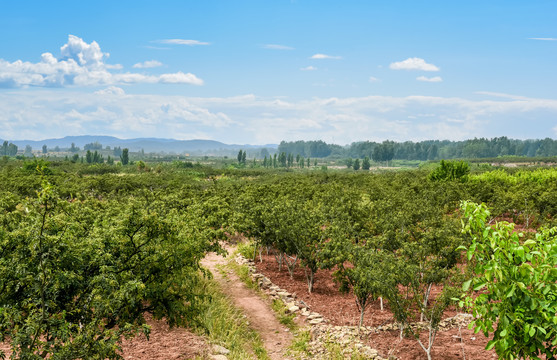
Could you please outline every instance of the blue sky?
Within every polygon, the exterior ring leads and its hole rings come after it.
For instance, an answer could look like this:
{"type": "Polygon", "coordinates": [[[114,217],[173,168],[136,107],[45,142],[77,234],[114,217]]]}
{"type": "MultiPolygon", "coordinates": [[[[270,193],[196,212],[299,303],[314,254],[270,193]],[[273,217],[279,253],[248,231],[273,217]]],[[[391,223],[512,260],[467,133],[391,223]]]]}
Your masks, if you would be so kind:
{"type": "Polygon", "coordinates": [[[557,136],[557,7],[556,1],[266,1],[109,1],[86,2],[3,1],[0,22],[0,139],[38,139],[85,134],[113,135],[120,137],[208,138],[229,143],[270,143],[282,140],[317,139],[344,144],[357,141],[448,139],[457,140],[476,137],[544,138],[557,136]]]}

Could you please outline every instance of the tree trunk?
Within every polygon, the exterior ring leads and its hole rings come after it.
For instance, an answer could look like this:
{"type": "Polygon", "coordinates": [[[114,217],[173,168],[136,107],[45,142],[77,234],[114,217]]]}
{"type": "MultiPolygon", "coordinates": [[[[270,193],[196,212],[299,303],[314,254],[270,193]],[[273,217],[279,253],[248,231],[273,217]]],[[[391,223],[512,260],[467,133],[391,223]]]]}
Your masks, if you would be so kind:
{"type": "Polygon", "coordinates": [[[425,294],[423,304],[423,308],[421,312],[420,321],[424,321],[424,313],[427,307],[429,295],[430,295],[431,289],[433,284],[431,282],[428,286],[428,287],[425,294]]]}
{"type": "Polygon", "coordinates": [[[289,271],[290,278],[293,279],[293,274],[298,257],[297,255],[294,257],[293,258],[288,255],[285,254],[284,259],[286,263],[288,271],[289,271]],[[293,260],[289,262],[289,258],[293,260]]]}
{"type": "Polygon", "coordinates": [[[308,286],[308,292],[311,293],[312,293],[314,281],[314,273],[312,269],[309,269],[309,273],[308,275],[308,270],[306,267],[304,270],[305,273],[308,286]]]}
{"type": "Polygon", "coordinates": [[[379,297],[380,303],[380,310],[383,311],[384,309],[383,302],[383,298],[381,297],[379,297]]]}

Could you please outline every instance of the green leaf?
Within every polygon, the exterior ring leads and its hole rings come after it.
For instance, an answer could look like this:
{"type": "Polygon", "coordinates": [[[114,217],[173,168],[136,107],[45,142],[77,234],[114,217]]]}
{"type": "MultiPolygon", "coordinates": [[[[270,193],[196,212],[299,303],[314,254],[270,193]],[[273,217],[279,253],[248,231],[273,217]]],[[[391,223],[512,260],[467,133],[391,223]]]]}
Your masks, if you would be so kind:
{"type": "Polygon", "coordinates": [[[529,331],[528,333],[530,337],[533,337],[535,335],[536,331],[534,327],[532,326],[529,331]]]}
{"type": "Polygon", "coordinates": [[[506,294],[505,292],[505,297],[508,298],[513,296],[515,291],[515,285],[513,284],[511,288],[507,290],[506,294]]]}
{"type": "Polygon", "coordinates": [[[498,340],[492,340],[488,342],[486,347],[485,349],[489,351],[490,350],[496,345],[497,341],[498,340]]]}
{"type": "Polygon", "coordinates": [[[486,286],[487,282],[488,281],[483,281],[479,283],[474,286],[473,290],[476,291],[477,291],[481,289],[486,286]]]}
{"type": "Polygon", "coordinates": [[[463,291],[468,291],[468,290],[470,287],[472,280],[472,279],[469,280],[464,282],[462,288],[463,291]]]}

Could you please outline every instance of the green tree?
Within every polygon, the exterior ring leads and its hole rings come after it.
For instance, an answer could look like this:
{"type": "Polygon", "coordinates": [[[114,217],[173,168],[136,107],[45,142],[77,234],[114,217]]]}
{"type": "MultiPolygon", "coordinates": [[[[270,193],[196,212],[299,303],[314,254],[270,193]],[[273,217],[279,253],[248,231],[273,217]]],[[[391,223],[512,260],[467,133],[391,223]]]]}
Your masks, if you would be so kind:
{"type": "MultiPolygon", "coordinates": [[[[166,201],[160,201],[153,197],[143,200],[133,198],[101,201],[69,202],[60,198],[51,184],[44,182],[38,197],[27,201],[18,208],[1,205],[0,218],[2,225],[0,244],[0,341],[11,341],[12,358],[36,360],[45,358],[62,359],[120,359],[119,342],[122,337],[149,332],[142,314],[148,312],[158,319],[165,317],[170,326],[186,324],[194,319],[199,310],[197,297],[192,291],[198,279],[199,261],[209,248],[203,238],[190,234],[181,213],[169,208],[166,201]]],[[[202,218],[195,216],[195,220],[206,226],[202,218]]]]}
{"type": "Polygon", "coordinates": [[[43,154],[47,154],[48,150],[47,151],[47,146],[46,144],[42,146],[42,152],[43,154]]]}
{"type": "Polygon", "coordinates": [[[129,152],[128,148],[124,148],[123,150],[122,148],[122,153],[120,157],[122,165],[127,165],[129,162],[129,152]]]}
{"type": "Polygon", "coordinates": [[[463,182],[467,180],[467,176],[470,172],[470,168],[469,164],[463,161],[449,161],[441,160],[439,166],[429,174],[429,179],[435,181],[444,181],[459,180],[463,182]]]}
{"type": "Polygon", "coordinates": [[[359,159],[355,159],[353,163],[353,169],[357,171],[358,170],[360,169],[360,163],[359,159]]]}
{"type": "Polygon", "coordinates": [[[32,147],[30,145],[26,145],[24,153],[24,156],[28,157],[32,157],[33,156],[32,151],[32,147]]]}
{"type": "Polygon", "coordinates": [[[363,160],[362,163],[362,169],[365,170],[369,170],[370,168],[370,161],[369,157],[366,156],[363,160]]]}
{"type": "Polygon", "coordinates": [[[514,231],[514,224],[498,222],[490,226],[490,213],[484,204],[480,205],[470,202],[463,202],[461,206],[466,222],[463,226],[463,231],[471,237],[472,242],[469,247],[464,247],[473,277],[464,283],[463,290],[481,291],[477,296],[468,295],[460,304],[469,306],[472,310],[475,319],[473,323],[476,332],[482,331],[486,337],[493,332],[493,338],[488,343],[486,349],[494,348],[500,358],[505,359],[539,358],[544,355],[549,359],[553,358],[557,352],[557,322],[554,317],[557,311],[557,228],[539,231],[532,239],[522,240],[523,234],[514,231]]]}

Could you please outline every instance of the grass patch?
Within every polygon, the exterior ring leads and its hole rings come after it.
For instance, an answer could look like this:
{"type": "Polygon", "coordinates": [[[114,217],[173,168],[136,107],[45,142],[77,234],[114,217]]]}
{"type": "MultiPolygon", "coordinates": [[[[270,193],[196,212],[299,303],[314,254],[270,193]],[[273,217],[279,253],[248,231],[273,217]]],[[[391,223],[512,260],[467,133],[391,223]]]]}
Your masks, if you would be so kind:
{"type": "Polygon", "coordinates": [[[254,282],[250,275],[248,267],[237,264],[236,262],[232,260],[226,266],[234,271],[243,283],[249,288],[256,291],[259,295],[263,296],[264,294],[260,290],[258,284],[254,282]]]}
{"type": "Polygon", "coordinates": [[[237,252],[239,253],[247,259],[253,259],[255,258],[256,248],[256,244],[252,241],[246,241],[238,243],[237,248],[237,252]]]}
{"type": "Polygon", "coordinates": [[[294,338],[290,347],[291,352],[307,355],[311,355],[309,351],[309,344],[311,340],[311,335],[309,329],[304,331],[300,331],[296,333],[294,338]]]}
{"type": "Polygon", "coordinates": [[[203,312],[199,315],[200,323],[195,330],[207,336],[210,342],[223,346],[230,350],[230,354],[227,355],[229,359],[236,359],[241,360],[251,358],[255,355],[259,359],[265,360],[269,359],[261,339],[257,333],[251,329],[243,313],[233,305],[231,301],[222,293],[218,284],[211,280],[206,279],[202,279],[199,286],[199,293],[209,296],[204,297],[203,312]]]}
{"type": "Polygon", "coordinates": [[[295,314],[289,314],[287,309],[285,305],[281,300],[273,299],[271,306],[275,312],[280,323],[288,327],[291,331],[295,331],[297,329],[297,325],[294,321],[295,314]]]}

